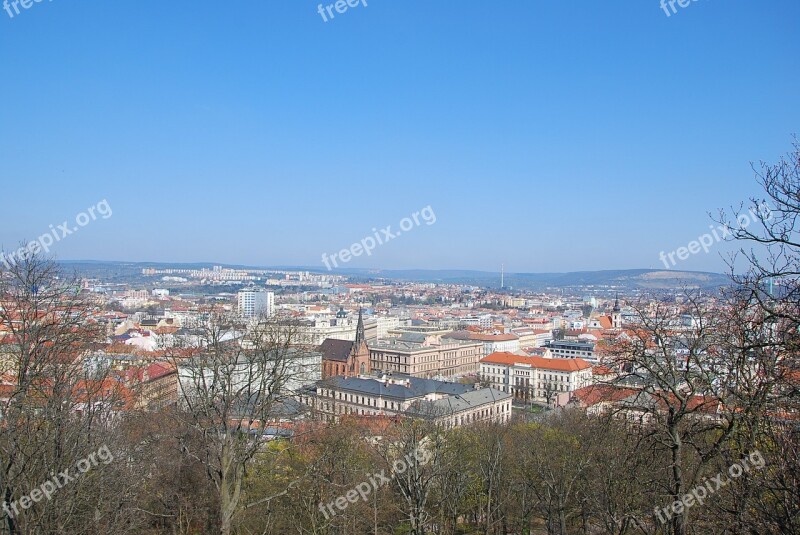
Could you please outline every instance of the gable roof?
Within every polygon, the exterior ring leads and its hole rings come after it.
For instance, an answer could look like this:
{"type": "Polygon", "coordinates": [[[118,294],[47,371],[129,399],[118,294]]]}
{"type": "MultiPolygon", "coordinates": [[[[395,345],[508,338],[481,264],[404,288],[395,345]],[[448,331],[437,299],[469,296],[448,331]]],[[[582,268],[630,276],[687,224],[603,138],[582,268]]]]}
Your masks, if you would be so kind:
{"type": "Polygon", "coordinates": [[[421,400],[417,401],[410,407],[408,412],[412,413],[416,413],[423,416],[441,416],[470,409],[489,403],[506,400],[512,398],[512,394],[503,392],[492,388],[480,388],[482,389],[473,390],[458,394],[450,395],[444,398],[431,401],[427,400],[421,400]]]}
{"type": "Polygon", "coordinates": [[[353,348],[354,342],[350,341],[327,338],[319,347],[319,351],[322,353],[323,361],[328,360],[343,362],[347,362],[349,356],[353,348]]]}

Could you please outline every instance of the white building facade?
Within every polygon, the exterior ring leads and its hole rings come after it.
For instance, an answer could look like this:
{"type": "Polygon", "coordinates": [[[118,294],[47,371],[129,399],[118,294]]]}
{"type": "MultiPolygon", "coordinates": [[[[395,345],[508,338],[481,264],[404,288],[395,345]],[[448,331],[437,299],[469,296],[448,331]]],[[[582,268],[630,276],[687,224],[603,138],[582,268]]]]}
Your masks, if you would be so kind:
{"type": "Polygon", "coordinates": [[[274,293],[259,289],[246,289],[238,292],[237,297],[237,308],[239,315],[245,318],[252,318],[260,316],[271,317],[274,313],[274,293]]]}
{"type": "Polygon", "coordinates": [[[480,378],[487,386],[510,394],[516,399],[551,404],[558,394],[576,390],[593,384],[593,376],[590,364],[579,358],[563,359],[536,357],[528,357],[499,351],[483,358],[480,363],[480,378]]]}

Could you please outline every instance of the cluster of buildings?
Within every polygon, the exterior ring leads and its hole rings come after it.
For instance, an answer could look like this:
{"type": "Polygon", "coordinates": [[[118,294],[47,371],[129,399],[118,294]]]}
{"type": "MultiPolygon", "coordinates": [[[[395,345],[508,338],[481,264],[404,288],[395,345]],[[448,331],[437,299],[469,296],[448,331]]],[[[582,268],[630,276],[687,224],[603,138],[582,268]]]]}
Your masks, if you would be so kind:
{"type": "Polygon", "coordinates": [[[600,358],[596,356],[594,342],[603,336],[612,337],[624,335],[620,320],[621,310],[617,300],[609,316],[602,316],[602,324],[613,327],[603,332],[567,332],[568,337],[553,341],[553,331],[524,326],[515,329],[488,322],[488,330],[473,326],[456,325],[458,330],[442,329],[440,321],[435,325],[410,323],[388,331],[389,336],[372,341],[364,334],[364,322],[360,309],[354,341],[327,338],[320,346],[322,361],[322,380],[305,390],[303,400],[330,421],[345,415],[370,415],[425,414],[454,426],[477,420],[507,421],[513,402],[542,404],[552,407],[569,401],[569,394],[593,384],[607,369],[594,373],[600,358]]]}
{"type": "MultiPolygon", "coordinates": [[[[204,330],[217,314],[238,316],[246,326],[218,341],[239,348],[233,380],[244,384],[253,368],[246,355],[256,346],[254,334],[264,320],[292,325],[291,381],[285,383],[283,395],[296,401],[297,412],[289,418],[337,421],[343,417],[424,417],[452,427],[480,421],[508,422],[513,410],[533,404],[549,407],[580,404],[590,407],[599,387],[607,383],[617,370],[604,360],[605,348],[631,333],[633,315],[615,300],[530,294],[509,295],[505,292],[461,285],[378,281],[366,284],[348,282],[344,277],[300,272],[237,270],[216,266],[210,269],[144,269],[141,275],[155,280],[150,284],[105,283],[95,279],[84,281],[83,287],[98,303],[92,319],[106,328],[107,344],[85,359],[93,365],[113,370],[113,376],[128,397],[127,408],[156,409],[178,402],[198,378],[209,380],[198,359],[209,342],[204,330]],[[209,281],[242,281],[233,292],[207,291],[209,281]],[[164,277],[180,277],[193,282],[165,284],[164,277]]],[[[675,328],[690,328],[691,317],[675,328]]],[[[617,398],[630,391],[613,392],[617,398]]]]}

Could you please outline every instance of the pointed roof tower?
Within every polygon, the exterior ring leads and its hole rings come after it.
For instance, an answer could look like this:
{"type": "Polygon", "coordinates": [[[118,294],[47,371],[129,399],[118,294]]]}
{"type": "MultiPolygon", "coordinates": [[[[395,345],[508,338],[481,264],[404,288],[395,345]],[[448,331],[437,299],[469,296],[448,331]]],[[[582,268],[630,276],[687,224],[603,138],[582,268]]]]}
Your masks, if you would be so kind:
{"type": "Polygon", "coordinates": [[[355,344],[354,342],[355,348],[359,346],[361,342],[365,341],[364,322],[363,324],[362,308],[359,308],[359,312],[357,325],[355,337],[355,344]]]}
{"type": "Polygon", "coordinates": [[[611,316],[612,324],[612,328],[617,329],[622,329],[622,321],[621,310],[619,305],[618,294],[615,297],[615,301],[611,316]]]}

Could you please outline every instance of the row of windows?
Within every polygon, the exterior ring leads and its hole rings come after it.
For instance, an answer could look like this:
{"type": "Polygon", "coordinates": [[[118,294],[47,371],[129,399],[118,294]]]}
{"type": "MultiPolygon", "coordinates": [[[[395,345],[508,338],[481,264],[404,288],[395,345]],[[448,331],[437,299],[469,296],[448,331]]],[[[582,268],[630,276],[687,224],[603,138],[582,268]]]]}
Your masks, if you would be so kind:
{"type": "Polygon", "coordinates": [[[581,356],[591,357],[594,353],[590,351],[573,350],[553,349],[552,350],[555,355],[581,356]]]}
{"type": "Polygon", "coordinates": [[[448,362],[432,364],[418,365],[402,365],[373,361],[372,366],[376,369],[381,369],[384,371],[395,371],[415,375],[425,371],[434,371],[446,375],[453,375],[459,373],[468,373],[477,370],[477,363],[473,362],[459,363],[448,362]]]}
{"type": "MultiPolygon", "coordinates": [[[[321,407],[325,412],[335,411],[341,414],[373,414],[377,411],[362,408],[352,407],[334,403],[324,402],[321,407]]],[[[472,422],[489,417],[495,416],[495,407],[491,406],[457,417],[460,424],[472,422]]],[[[384,409],[395,410],[401,410],[402,406],[401,403],[389,402],[383,400],[384,409]]],[[[497,414],[510,411],[511,404],[509,402],[497,408],[497,414]]],[[[365,398],[361,396],[346,395],[347,401],[352,401],[358,403],[365,398]]],[[[367,398],[367,406],[372,406],[377,408],[379,402],[373,398],[367,398]]],[[[310,401],[307,397],[306,404],[310,401]]]]}
{"type": "MultiPolygon", "coordinates": [[[[321,396],[330,397],[343,401],[364,405],[378,407],[381,400],[374,398],[339,392],[335,392],[325,389],[321,390],[321,396]]],[[[401,406],[400,402],[387,402],[387,400],[383,400],[383,408],[388,408],[395,409],[395,405],[399,409],[401,406]]],[[[328,410],[328,404],[325,402],[325,409],[328,410]]]]}
{"type": "MultiPolygon", "coordinates": [[[[536,375],[536,378],[541,379],[553,381],[560,381],[569,383],[571,375],[557,374],[544,374],[540,373],[536,375]]],[[[527,377],[531,376],[531,372],[522,371],[516,373],[514,377],[527,377]]],[[[492,372],[490,368],[488,373],[484,370],[484,376],[492,376],[492,372]]],[[[501,374],[501,372],[495,371],[495,376],[501,374]]],[[[506,373],[502,373],[502,375],[509,375],[506,373]]]]}
{"type": "MultiPolygon", "coordinates": [[[[351,408],[344,405],[332,403],[324,402],[321,408],[325,411],[331,411],[336,410],[340,413],[347,411],[348,415],[351,411],[351,408]]],[[[401,403],[389,402],[387,400],[383,400],[383,409],[396,410],[401,410],[402,407],[401,403]]],[[[361,404],[377,408],[379,407],[380,400],[369,398],[366,403],[361,404]]],[[[363,414],[363,409],[361,413],[363,414]]]]}
{"type": "Polygon", "coordinates": [[[377,363],[386,362],[390,362],[398,364],[416,364],[434,362],[444,360],[460,358],[469,362],[473,360],[476,356],[480,354],[477,349],[471,349],[467,351],[449,351],[444,353],[412,356],[410,363],[408,355],[391,354],[376,352],[370,353],[370,359],[377,363]]]}

